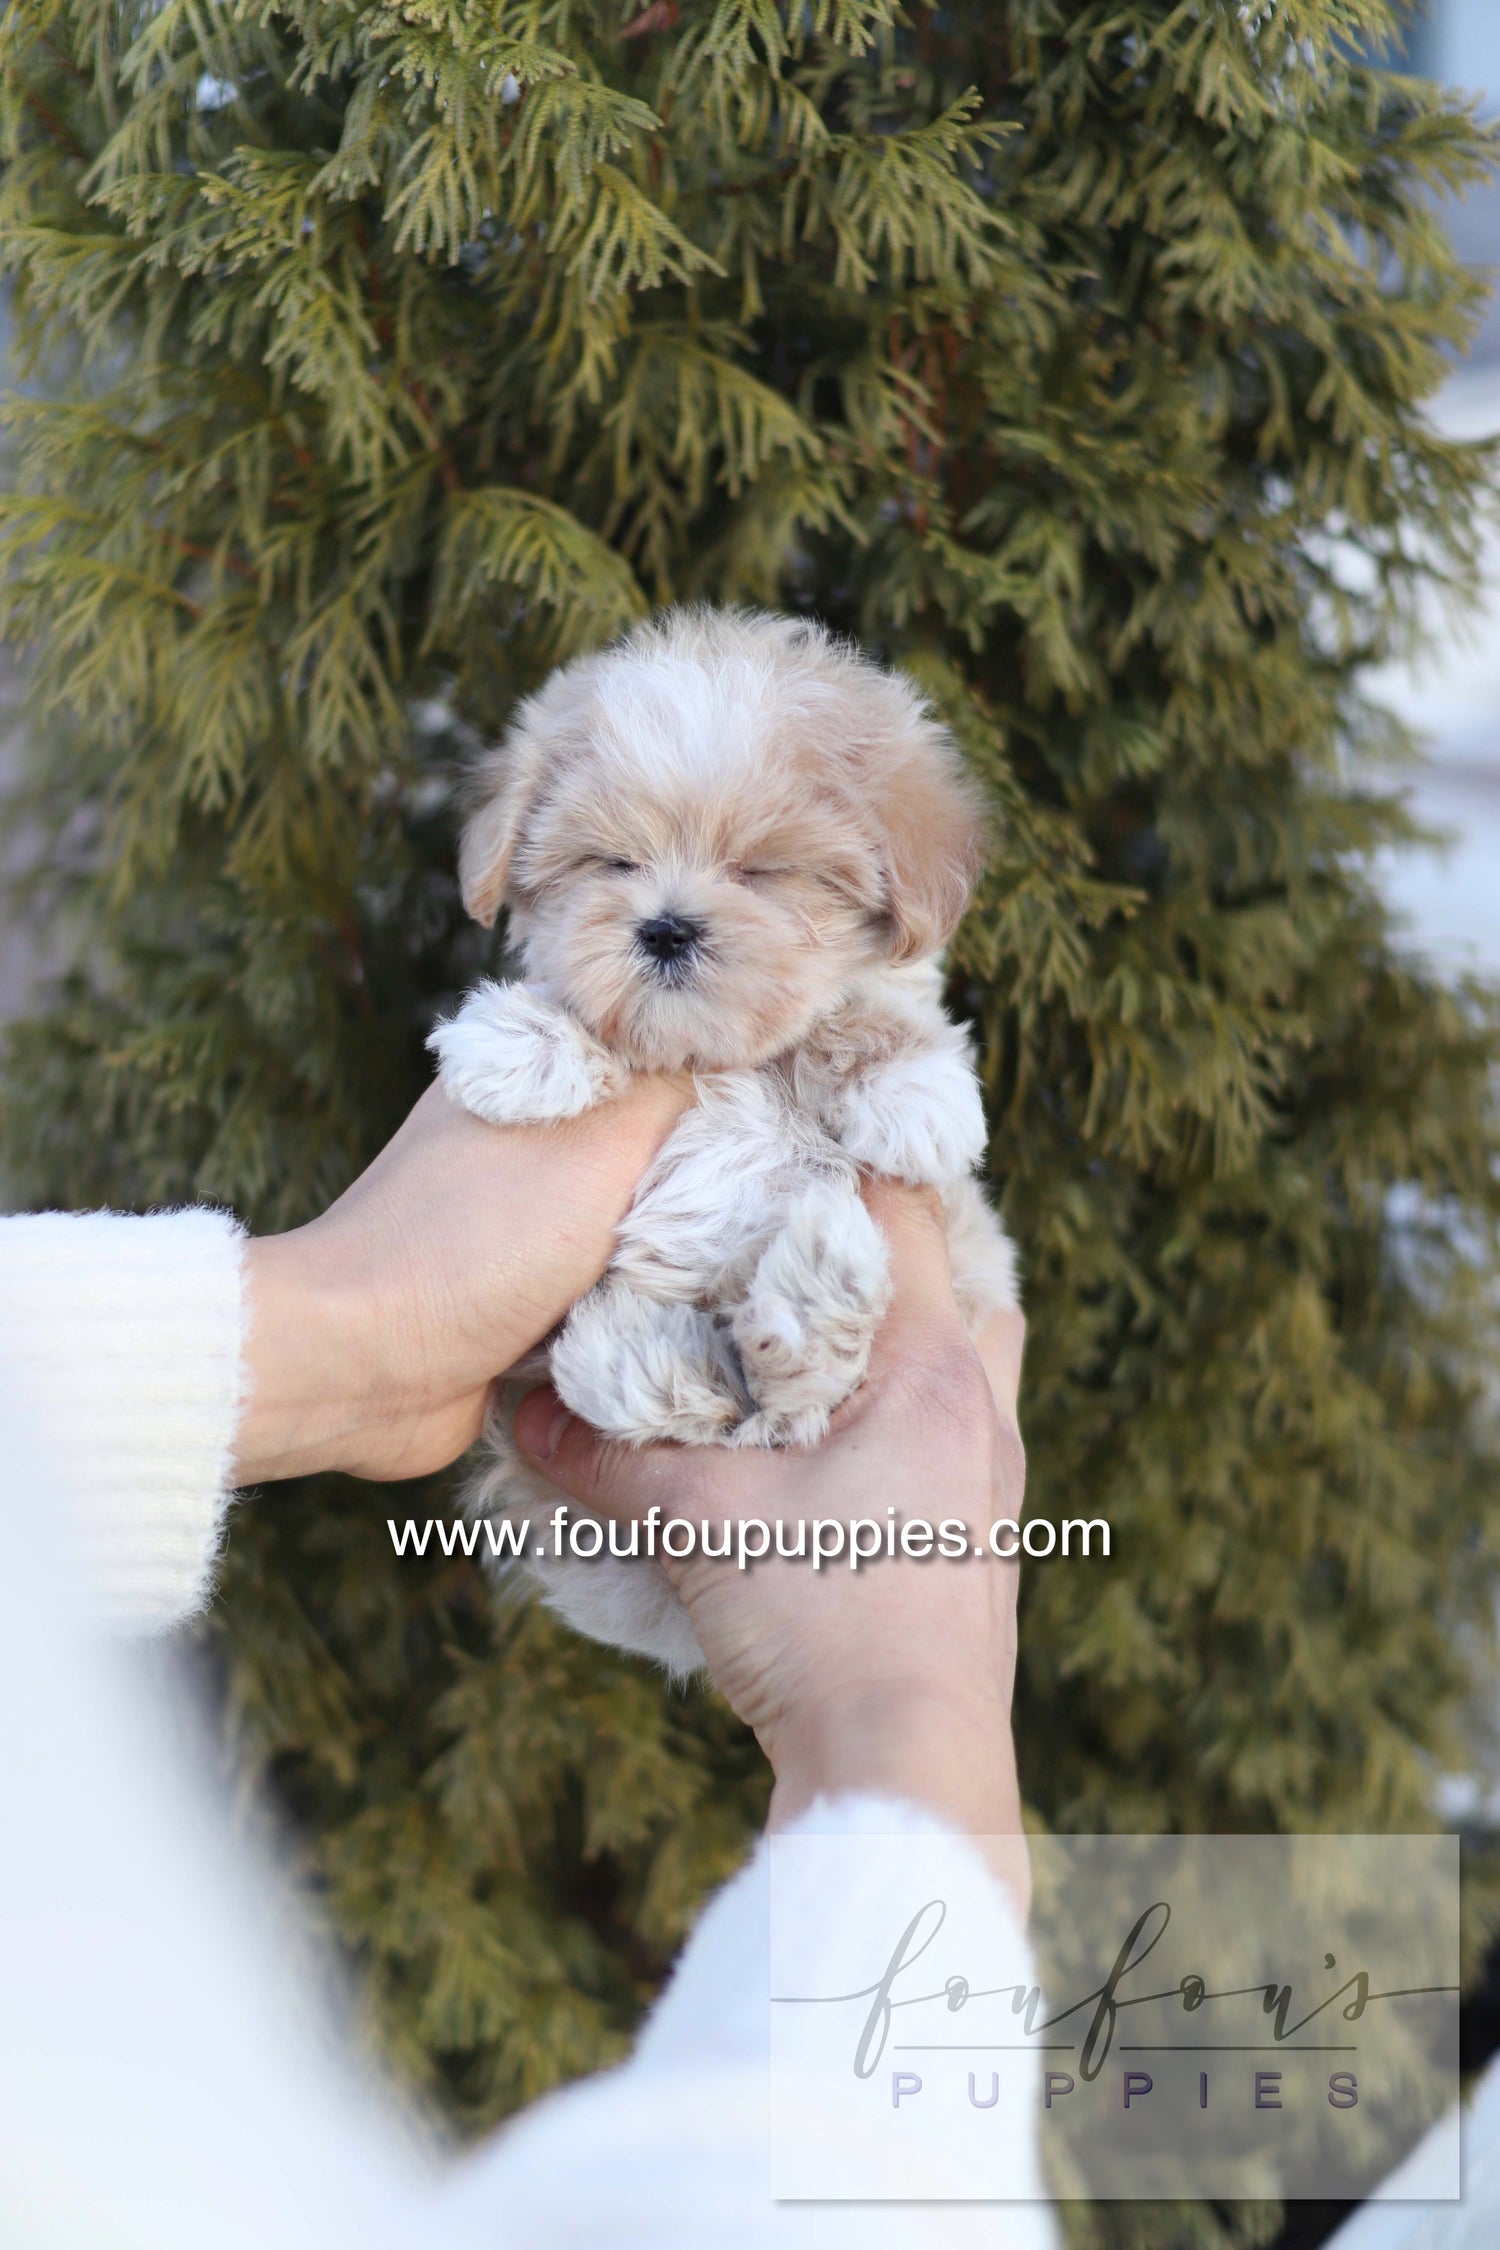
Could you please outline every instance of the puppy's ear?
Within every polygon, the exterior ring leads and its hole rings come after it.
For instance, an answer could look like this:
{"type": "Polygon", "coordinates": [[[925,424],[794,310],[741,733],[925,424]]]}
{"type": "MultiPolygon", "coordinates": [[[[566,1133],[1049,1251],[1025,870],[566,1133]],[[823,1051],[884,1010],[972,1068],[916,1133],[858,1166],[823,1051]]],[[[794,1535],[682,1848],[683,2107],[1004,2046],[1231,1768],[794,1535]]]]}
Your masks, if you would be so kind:
{"type": "Polygon", "coordinates": [[[966,774],[946,732],[924,711],[909,712],[905,724],[872,755],[864,777],[881,831],[879,842],[885,877],[892,960],[913,960],[941,950],[955,932],[984,859],[987,823],[979,790],[966,774]]]}
{"type": "Polygon", "coordinates": [[[541,728],[519,723],[499,749],[491,752],[477,769],[472,792],[473,807],[461,839],[458,867],[463,904],[471,916],[485,928],[492,927],[505,896],[513,857],[529,813],[538,795],[545,762],[541,728]]]}

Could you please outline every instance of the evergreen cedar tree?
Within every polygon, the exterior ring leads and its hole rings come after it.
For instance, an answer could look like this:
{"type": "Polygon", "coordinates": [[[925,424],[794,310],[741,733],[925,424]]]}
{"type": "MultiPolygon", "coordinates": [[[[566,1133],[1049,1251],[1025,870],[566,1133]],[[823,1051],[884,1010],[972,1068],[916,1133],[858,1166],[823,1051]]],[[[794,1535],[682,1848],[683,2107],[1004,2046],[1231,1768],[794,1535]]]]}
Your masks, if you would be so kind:
{"type": "MultiPolygon", "coordinates": [[[[1110,1519],[1112,1557],[1028,1568],[1019,1705],[1022,1775],[1037,1820],[1078,1830],[1421,1829],[1489,1672],[1498,1480],[1484,1378],[1498,1193],[1488,1088],[1500,1015],[1404,952],[1372,880],[1376,853],[1408,833],[1390,772],[1401,738],[1361,689],[1361,667],[1405,644],[1421,601],[1463,597],[1491,470],[1484,451],[1434,437],[1422,413],[1480,301],[1445,240],[1439,202],[1489,169],[1494,144],[1459,97],[1378,67],[1395,18],[1381,0],[808,0],[305,0],[16,0],[4,18],[1,242],[25,387],[9,409],[4,602],[32,687],[32,820],[55,823],[54,879],[27,900],[75,962],[10,1038],[3,1164],[16,1199],[127,1207],[207,1196],[274,1230],[317,1209],[383,1141],[427,1078],[423,1033],[491,954],[454,893],[455,774],[549,667],[671,598],[747,601],[816,612],[913,673],[956,731],[997,806],[995,857],[952,954],[952,998],[977,1024],[993,1115],[992,1183],[1023,1252],[1031,1320],[1025,1404],[1035,1513],[1110,1519]]],[[[226,1737],[291,1827],[321,1909],[352,1951],[379,2040],[435,2110],[472,2128],[620,2052],[706,1893],[741,1859],[767,1801],[758,1752],[707,1691],[680,1696],[529,1608],[499,1610],[463,1555],[395,1559],[384,1519],[447,1512],[451,1481],[387,1491],[331,1481],[265,1492],[236,1516],[211,1634],[226,1737]]],[[[1123,2212],[1074,2223],[1152,2242],[1248,2239],[1271,2214],[1123,2212]]]]}

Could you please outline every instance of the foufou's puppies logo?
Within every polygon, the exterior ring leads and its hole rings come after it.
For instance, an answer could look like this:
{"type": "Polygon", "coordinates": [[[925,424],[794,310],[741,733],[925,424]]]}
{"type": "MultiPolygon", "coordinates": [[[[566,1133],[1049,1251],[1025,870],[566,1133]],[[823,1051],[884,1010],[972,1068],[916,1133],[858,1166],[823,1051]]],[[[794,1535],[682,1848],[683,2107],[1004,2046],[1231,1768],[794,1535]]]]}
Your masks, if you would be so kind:
{"type": "MultiPolygon", "coordinates": [[[[850,2059],[856,2077],[871,2078],[888,2054],[899,2010],[939,2004],[954,2017],[996,2001],[1018,2041],[1032,2043],[1039,2057],[1058,2050],[1050,2035],[1066,2025],[1077,2033],[1076,2073],[1045,2069],[1038,2084],[1043,2107],[1101,2076],[1117,2043],[1122,2022],[1132,2008],[1179,2009],[1191,2036],[1152,2051],[1353,2054],[1357,2044],[1337,2027],[1360,2025],[1370,2007],[1457,1990],[1449,1985],[1374,1990],[1368,1968],[1345,1973],[1320,1998],[1296,1993],[1293,1983],[1273,1976],[1262,1984],[1215,1989],[1209,1978],[1195,1971],[1175,1976],[1167,1989],[1142,1974],[1173,1919],[1170,1900],[1154,1900],[1134,1918],[1099,1986],[1064,2004],[1045,2004],[1037,1983],[977,1987],[962,1973],[947,1974],[938,1989],[926,1988],[918,1967],[948,1919],[943,1899],[928,1900],[906,1923],[875,1983],[841,1994],[772,1996],[774,2004],[869,2002],[850,2059]],[[1259,2036],[1223,2047],[1207,2035],[1215,2009],[1259,2036]]],[[[1328,2074],[1327,2098],[1334,2109],[1352,2109],[1358,2102],[1357,2074],[1344,2068],[1328,2074]]],[[[1121,2106],[1127,2111],[1155,2088],[1144,2069],[1126,2068],[1120,2074],[1121,2106]]],[[[1281,2072],[1257,2068],[1251,2073],[1256,2107],[1279,2108],[1281,2072]]],[[[919,2073],[897,2068],[890,2072],[892,2107],[924,2090],[919,2073]]],[[[1208,2108],[1209,2072],[1203,2069],[1197,2086],[1199,2107],[1208,2108]]],[[[969,2099],[975,2107],[992,2106],[993,2093],[981,2102],[969,2073],[969,2099]]],[[[985,2025],[974,2025],[974,2052],[985,2052],[985,2025]]],[[[1338,1968],[1336,1955],[1325,1953],[1323,1967],[1330,1974],[1338,1968]]],[[[1140,2053],[1140,2045],[1126,2040],[1123,2053],[1140,2053]]],[[[897,2038],[895,2053],[913,2051],[897,2038]]]]}
{"type": "MultiPolygon", "coordinates": [[[[1042,2193],[1038,2148],[1052,2195],[1113,2199],[1358,2197],[1377,2192],[1397,2160],[1457,2104],[1458,1893],[1456,1840],[1445,1837],[1037,1837],[1029,1840],[1034,1899],[1028,1936],[990,1866],[1018,1869],[1015,1838],[982,1845],[930,1835],[850,1836],[772,1838],[770,2040],[774,2069],[778,2195],[1002,2200],[1042,2193]]],[[[1421,2174],[1391,2192],[1434,2201],[1459,2193],[1455,2122],[1425,2142],[1421,2174]]]]}

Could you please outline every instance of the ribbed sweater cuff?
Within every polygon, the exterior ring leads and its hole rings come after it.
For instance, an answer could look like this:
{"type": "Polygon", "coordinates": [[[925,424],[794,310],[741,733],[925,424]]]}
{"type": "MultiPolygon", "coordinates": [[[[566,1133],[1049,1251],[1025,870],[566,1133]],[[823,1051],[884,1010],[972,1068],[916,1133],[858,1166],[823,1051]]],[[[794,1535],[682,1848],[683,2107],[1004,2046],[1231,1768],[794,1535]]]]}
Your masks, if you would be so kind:
{"type": "Polygon", "coordinates": [[[108,1213],[20,1215],[0,1220],[0,1347],[16,1387],[34,1405],[75,1503],[72,1527],[88,1608],[111,1623],[147,1631],[163,1629],[206,1603],[228,1506],[231,1453],[242,1392],[242,1229],[227,1212],[193,1208],[141,1218],[108,1213]]]}

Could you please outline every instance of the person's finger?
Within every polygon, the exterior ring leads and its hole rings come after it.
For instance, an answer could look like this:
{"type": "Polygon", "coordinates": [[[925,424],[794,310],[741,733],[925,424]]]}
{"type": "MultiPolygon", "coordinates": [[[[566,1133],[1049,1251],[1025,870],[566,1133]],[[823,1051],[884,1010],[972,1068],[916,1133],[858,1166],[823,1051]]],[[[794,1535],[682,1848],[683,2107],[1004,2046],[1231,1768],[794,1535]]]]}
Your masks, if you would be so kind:
{"type": "Polygon", "coordinates": [[[888,1241],[891,1303],[876,1339],[871,1364],[871,1376],[909,1356],[915,1343],[930,1344],[933,1336],[956,1321],[945,1218],[941,1202],[933,1189],[912,1187],[885,1178],[868,1178],[863,1187],[864,1201],[888,1241]]]}
{"type": "MultiPolygon", "coordinates": [[[[876,1343],[873,1367],[896,1362],[919,1342],[930,1343],[934,1329],[952,1328],[958,1320],[947,1243],[946,1219],[939,1196],[930,1188],[915,1188],[883,1178],[869,1178],[864,1185],[864,1200],[888,1239],[893,1292],[891,1308],[876,1343]]],[[[1015,1420],[1026,1323],[1018,1308],[991,1313],[972,1337],[1001,1418],[1009,1423],[1015,1420]]]]}
{"type": "MultiPolygon", "coordinates": [[[[565,1222],[569,1206],[590,1214],[608,1209],[622,1216],[644,1171],[696,1096],[691,1079],[678,1075],[633,1077],[620,1095],[572,1118],[544,1124],[497,1126],[484,1122],[458,1104],[440,1081],[433,1081],[364,1178],[374,1179],[400,1155],[414,1155],[419,1148],[438,1168],[435,1188],[447,1195],[486,1196],[509,1185],[513,1168],[525,1155],[533,1164],[563,1167],[574,1185],[566,1207],[552,1216],[565,1222]]],[[[403,1188],[409,1199],[411,1167],[408,1163],[403,1188]]]]}
{"type": "Polygon", "coordinates": [[[1004,1511],[1020,1520],[1026,1481],[1026,1453],[1017,1418],[1018,1394],[1026,1330],[1024,1315],[1015,1308],[993,1313],[977,1328],[973,1341],[996,1408],[998,1427],[997,1467],[1004,1511]]]}
{"type": "Polygon", "coordinates": [[[1007,1309],[990,1314],[974,1333],[973,1340],[987,1377],[997,1410],[1003,1421],[1012,1422],[1016,1416],[1026,1333],[1025,1316],[1019,1309],[1007,1309]]]}

